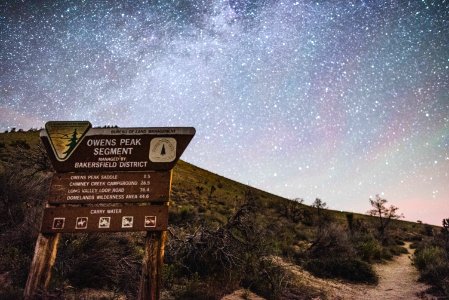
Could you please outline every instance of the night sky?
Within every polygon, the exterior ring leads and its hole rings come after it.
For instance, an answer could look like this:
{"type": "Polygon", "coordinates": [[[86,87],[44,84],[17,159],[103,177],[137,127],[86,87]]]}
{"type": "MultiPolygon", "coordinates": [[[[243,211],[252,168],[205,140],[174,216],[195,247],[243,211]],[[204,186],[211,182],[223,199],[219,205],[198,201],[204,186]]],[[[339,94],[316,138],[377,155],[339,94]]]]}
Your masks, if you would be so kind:
{"type": "Polygon", "coordinates": [[[369,208],[369,197],[380,194],[399,209],[406,219],[440,225],[449,214],[449,1],[352,1],[196,0],[184,1],[161,1],[2,1],[0,8],[0,129],[43,127],[48,120],[89,120],[95,126],[109,125],[146,127],[153,126],[195,126],[197,134],[182,158],[191,163],[243,183],[289,198],[303,198],[308,205],[318,196],[333,209],[365,213],[369,208]]]}

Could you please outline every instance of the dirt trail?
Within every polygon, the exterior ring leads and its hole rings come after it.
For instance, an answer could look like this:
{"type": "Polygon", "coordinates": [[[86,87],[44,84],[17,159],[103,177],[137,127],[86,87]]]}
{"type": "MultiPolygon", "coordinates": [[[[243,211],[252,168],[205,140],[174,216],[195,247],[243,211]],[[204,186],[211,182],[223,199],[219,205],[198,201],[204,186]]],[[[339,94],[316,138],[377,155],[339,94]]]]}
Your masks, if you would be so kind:
{"type": "MultiPolygon", "coordinates": [[[[391,261],[386,263],[374,265],[374,268],[379,277],[379,283],[375,286],[363,284],[352,284],[343,282],[336,280],[328,280],[317,278],[296,265],[292,265],[277,258],[276,261],[290,271],[295,278],[298,285],[313,287],[324,292],[331,299],[369,299],[396,300],[405,299],[409,300],[416,299],[437,299],[425,294],[425,290],[430,286],[417,282],[419,275],[416,269],[412,266],[410,258],[414,251],[407,242],[406,247],[409,253],[396,257],[391,261]]],[[[232,295],[225,296],[222,300],[257,299],[261,299],[253,295],[242,298],[242,291],[238,291],[232,295]]]]}
{"type": "Polygon", "coordinates": [[[396,257],[391,261],[384,264],[378,264],[374,265],[374,268],[379,277],[379,283],[377,286],[360,290],[359,294],[360,298],[371,299],[432,299],[432,297],[425,295],[425,291],[429,286],[423,283],[417,282],[419,275],[415,267],[412,266],[410,257],[414,253],[414,249],[410,249],[410,244],[407,242],[406,247],[410,253],[396,257]]]}

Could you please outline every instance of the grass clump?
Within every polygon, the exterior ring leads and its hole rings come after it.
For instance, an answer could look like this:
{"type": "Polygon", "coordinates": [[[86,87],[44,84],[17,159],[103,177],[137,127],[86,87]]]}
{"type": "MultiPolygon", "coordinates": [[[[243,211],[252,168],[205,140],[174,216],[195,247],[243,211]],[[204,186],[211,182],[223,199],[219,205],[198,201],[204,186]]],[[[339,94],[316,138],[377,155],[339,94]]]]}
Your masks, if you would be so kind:
{"type": "Polygon", "coordinates": [[[413,258],[413,262],[415,266],[416,266],[420,273],[420,279],[425,282],[432,284],[436,289],[440,293],[444,294],[444,296],[449,297],[449,257],[447,252],[443,248],[433,245],[428,245],[417,249],[413,258]]]}
{"type": "Polygon", "coordinates": [[[116,289],[125,293],[130,297],[135,297],[139,279],[142,256],[139,246],[138,241],[126,235],[117,233],[112,236],[101,234],[88,234],[64,235],[60,245],[59,253],[55,264],[54,281],[61,281],[67,280],[69,284],[79,289],[89,288],[100,289],[116,289]]]}
{"type": "Polygon", "coordinates": [[[330,258],[326,259],[313,259],[308,261],[305,266],[306,269],[315,275],[328,278],[339,278],[354,282],[360,282],[374,284],[378,282],[377,276],[370,264],[359,259],[347,258],[330,258]]]}
{"type": "Polygon", "coordinates": [[[361,240],[356,242],[355,246],[359,256],[363,261],[368,262],[380,261],[382,258],[382,252],[383,250],[381,245],[379,241],[370,236],[368,236],[361,240]]]}
{"type": "Polygon", "coordinates": [[[431,284],[434,288],[437,295],[449,298],[449,219],[443,219],[443,226],[440,231],[440,232],[431,237],[430,236],[415,244],[417,248],[413,257],[413,262],[420,273],[420,280],[431,284]]]}
{"type": "Polygon", "coordinates": [[[308,258],[303,261],[304,268],[317,276],[328,278],[338,278],[354,282],[373,283],[377,283],[378,279],[371,265],[366,261],[362,260],[363,255],[366,256],[370,253],[376,251],[378,246],[375,242],[362,244],[366,247],[360,258],[360,252],[358,252],[348,232],[341,226],[331,223],[322,229],[318,234],[317,238],[308,251],[308,258]]]}

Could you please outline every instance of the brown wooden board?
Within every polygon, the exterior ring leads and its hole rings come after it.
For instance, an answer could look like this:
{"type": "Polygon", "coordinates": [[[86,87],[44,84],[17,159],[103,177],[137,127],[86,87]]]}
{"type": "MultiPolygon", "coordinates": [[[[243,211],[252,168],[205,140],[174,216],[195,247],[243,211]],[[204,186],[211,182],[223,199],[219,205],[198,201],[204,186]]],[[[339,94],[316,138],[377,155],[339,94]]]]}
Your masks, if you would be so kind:
{"type": "Polygon", "coordinates": [[[143,231],[159,231],[167,229],[168,221],[168,206],[164,205],[152,205],[150,206],[127,206],[115,207],[107,206],[77,207],[63,207],[45,208],[44,213],[41,230],[42,233],[79,233],[84,232],[88,233],[93,232],[120,232],[143,231]]]}
{"type": "Polygon", "coordinates": [[[156,172],[147,171],[149,172],[115,172],[93,173],[59,173],[54,175],[52,181],[49,195],[47,199],[49,204],[102,203],[120,203],[143,202],[163,202],[169,200],[170,180],[170,171],[156,172]]]}
{"type": "Polygon", "coordinates": [[[79,127],[78,122],[47,122],[45,130],[41,130],[41,140],[46,148],[55,171],[62,173],[71,172],[146,171],[151,170],[160,171],[172,169],[195,134],[195,129],[191,127],[143,128],[99,128],[79,127]],[[70,123],[78,125],[71,130],[70,123]]]}

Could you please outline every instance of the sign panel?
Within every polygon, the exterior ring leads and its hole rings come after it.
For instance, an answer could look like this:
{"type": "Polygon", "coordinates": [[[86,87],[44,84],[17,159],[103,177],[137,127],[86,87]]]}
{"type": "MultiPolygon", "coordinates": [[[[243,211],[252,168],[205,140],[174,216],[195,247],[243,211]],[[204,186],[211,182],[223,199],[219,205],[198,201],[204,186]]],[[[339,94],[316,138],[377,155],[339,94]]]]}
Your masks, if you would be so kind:
{"type": "Polygon", "coordinates": [[[62,121],[56,121],[52,122],[46,122],[45,129],[48,135],[48,139],[49,141],[56,159],[60,161],[66,160],[75,149],[83,138],[85,134],[91,127],[91,123],[87,121],[70,122],[62,121]]]}
{"type": "Polygon", "coordinates": [[[116,203],[139,202],[165,202],[169,200],[170,180],[170,171],[154,172],[115,172],[93,173],[60,173],[53,176],[49,195],[48,196],[48,203],[52,204],[87,203],[116,203]]]}
{"type": "Polygon", "coordinates": [[[100,172],[123,171],[160,171],[172,169],[183,152],[195,134],[195,129],[191,127],[143,128],[90,128],[83,135],[79,135],[81,129],[77,129],[80,122],[74,122],[73,129],[69,126],[71,122],[48,122],[45,128],[52,128],[53,131],[45,130],[41,131],[41,139],[49,154],[54,168],[58,172],[100,172]],[[55,128],[61,123],[64,123],[64,134],[61,133],[62,139],[58,140],[53,132],[58,132],[55,128]],[[59,147],[54,146],[56,139],[59,147]]]}
{"type": "Polygon", "coordinates": [[[41,230],[42,233],[62,233],[119,232],[142,231],[157,231],[166,230],[168,225],[168,206],[162,205],[154,205],[150,206],[122,206],[118,207],[104,206],[78,207],[63,207],[45,208],[44,213],[41,230]]]}

